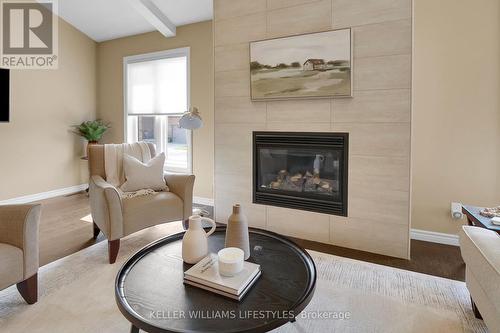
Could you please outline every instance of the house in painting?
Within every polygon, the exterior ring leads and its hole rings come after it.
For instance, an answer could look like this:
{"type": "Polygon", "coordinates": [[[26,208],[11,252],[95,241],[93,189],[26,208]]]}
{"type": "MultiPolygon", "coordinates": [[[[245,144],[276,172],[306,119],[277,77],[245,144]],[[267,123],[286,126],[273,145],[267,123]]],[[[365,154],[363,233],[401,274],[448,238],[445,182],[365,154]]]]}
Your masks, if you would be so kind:
{"type": "Polygon", "coordinates": [[[323,70],[325,66],[325,61],[322,59],[309,59],[305,61],[303,65],[303,70],[307,71],[318,70],[323,70]]]}

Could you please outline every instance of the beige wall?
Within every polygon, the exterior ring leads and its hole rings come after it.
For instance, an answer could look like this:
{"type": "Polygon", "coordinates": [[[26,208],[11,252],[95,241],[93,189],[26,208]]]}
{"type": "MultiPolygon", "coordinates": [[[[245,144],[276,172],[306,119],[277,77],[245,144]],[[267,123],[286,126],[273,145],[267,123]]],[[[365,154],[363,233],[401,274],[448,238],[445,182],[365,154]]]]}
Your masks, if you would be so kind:
{"type": "Polygon", "coordinates": [[[102,141],[116,143],[124,141],[123,130],[124,113],[123,108],[123,57],[140,54],[189,46],[191,61],[190,67],[191,73],[191,104],[198,107],[204,120],[204,127],[193,132],[193,172],[196,176],[195,187],[195,196],[207,198],[213,198],[213,78],[213,60],[212,21],[199,23],[178,27],[176,37],[166,38],[158,32],[147,33],[100,43],[98,45],[98,116],[106,121],[111,122],[112,128],[102,141]]]}
{"type": "Polygon", "coordinates": [[[405,258],[409,257],[410,150],[411,40],[411,0],[298,0],[294,1],[272,0],[215,0],[215,88],[215,189],[216,217],[218,222],[225,222],[230,214],[231,204],[240,202],[251,225],[301,238],[405,258]],[[349,186],[348,218],[252,204],[252,156],[251,133],[256,130],[299,131],[333,131],[350,132],[349,186]],[[251,102],[249,84],[249,41],[352,26],[354,43],[354,97],[347,99],[324,99],[264,102],[251,102]]]}
{"type": "Polygon", "coordinates": [[[10,123],[0,123],[0,200],[52,190],[86,183],[88,178],[86,162],[81,160],[83,141],[70,132],[70,126],[95,117],[96,101],[96,43],[60,19],[59,28],[59,70],[11,70],[11,90],[12,98],[10,123]]]}
{"type": "Polygon", "coordinates": [[[463,222],[450,219],[450,202],[455,201],[469,204],[491,206],[500,204],[500,19],[500,2],[495,0],[460,1],[452,0],[440,0],[438,6],[434,0],[416,0],[415,5],[413,126],[413,181],[412,228],[448,233],[456,233],[463,222]]]}

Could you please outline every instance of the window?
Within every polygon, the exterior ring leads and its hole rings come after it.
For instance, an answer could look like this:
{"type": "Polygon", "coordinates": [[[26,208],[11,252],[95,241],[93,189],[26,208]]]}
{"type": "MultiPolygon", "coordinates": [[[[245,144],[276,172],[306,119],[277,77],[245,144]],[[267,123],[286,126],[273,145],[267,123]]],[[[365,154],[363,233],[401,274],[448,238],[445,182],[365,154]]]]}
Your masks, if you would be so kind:
{"type": "Polygon", "coordinates": [[[157,152],[164,152],[166,156],[165,170],[173,172],[192,172],[192,142],[191,132],[179,127],[178,123],[181,115],[188,110],[189,100],[189,47],[172,50],[124,58],[124,75],[125,137],[129,143],[140,141],[150,142],[156,145],[157,152]]]}

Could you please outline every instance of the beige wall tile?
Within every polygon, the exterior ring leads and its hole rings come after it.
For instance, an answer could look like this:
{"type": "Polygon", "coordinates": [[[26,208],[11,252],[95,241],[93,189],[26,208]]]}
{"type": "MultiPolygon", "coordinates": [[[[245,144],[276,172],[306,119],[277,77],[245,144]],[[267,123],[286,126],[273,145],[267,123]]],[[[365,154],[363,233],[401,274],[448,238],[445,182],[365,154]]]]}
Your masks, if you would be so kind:
{"type": "Polygon", "coordinates": [[[243,213],[245,214],[248,219],[249,225],[254,227],[265,228],[266,222],[266,206],[262,205],[257,205],[252,203],[252,181],[251,173],[242,172],[238,175],[232,174],[216,173],[215,177],[216,181],[216,197],[215,201],[216,207],[216,221],[222,223],[226,223],[228,218],[231,213],[233,205],[237,203],[241,205],[243,213]]]}
{"type": "Polygon", "coordinates": [[[411,20],[409,19],[395,21],[361,26],[353,28],[354,52],[354,58],[364,57],[390,55],[407,54],[411,54],[412,42],[411,20]]]}
{"type": "Polygon", "coordinates": [[[265,12],[234,18],[214,22],[215,38],[215,45],[218,46],[230,44],[235,44],[257,40],[264,39],[266,35],[266,24],[267,16],[265,12]]]}
{"type": "Polygon", "coordinates": [[[308,132],[306,131],[315,132],[331,132],[331,126],[327,123],[311,123],[305,121],[301,123],[296,122],[276,121],[272,122],[268,121],[266,129],[270,131],[303,131],[308,132]]]}
{"type": "Polygon", "coordinates": [[[267,0],[267,10],[262,9],[262,2],[216,0],[215,7],[215,111],[215,191],[216,215],[218,222],[226,222],[234,202],[242,204],[252,225],[287,235],[400,257],[408,257],[408,210],[410,135],[411,23],[410,0],[267,0]],[[253,130],[331,132],[350,132],[349,218],[342,218],[316,213],[252,204],[252,134],[253,130]],[[321,99],[251,102],[248,72],[248,41],[333,29],[331,23],[336,28],[354,26],[354,99],[321,99]]]}
{"type": "Polygon", "coordinates": [[[268,102],[267,107],[268,121],[297,122],[325,123],[330,121],[331,117],[331,103],[329,99],[319,99],[315,100],[299,100],[277,101],[268,102]]]}
{"type": "Polygon", "coordinates": [[[395,56],[390,56],[363,58],[355,59],[354,64],[354,90],[392,89],[403,88],[411,88],[411,55],[397,55],[395,56]]]}
{"type": "Polygon", "coordinates": [[[335,245],[345,247],[397,257],[409,259],[409,238],[408,225],[398,225],[386,224],[382,222],[373,221],[366,219],[343,218],[339,217],[331,217],[330,242],[335,245]]]}
{"type": "Polygon", "coordinates": [[[334,99],[332,102],[333,122],[397,122],[410,122],[410,89],[398,89],[396,90],[383,90],[361,91],[354,91],[353,98],[334,99]]]}
{"type": "Polygon", "coordinates": [[[232,174],[241,176],[243,173],[251,175],[252,167],[252,147],[247,145],[243,146],[235,146],[222,144],[215,146],[215,172],[217,173],[232,174]]]}
{"type": "Polygon", "coordinates": [[[374,186],[371,184],[349,184],[349,185],[348,214],[349,218],[363,218],[383,222],[389,224],[397,224],[408,225],[409,219],[409,192],[389,190],[381,187],[374,186]]]}
{"type": "Polygon", "coordinates": [[[327,30],[331,28],[331,0],[324,0],[322,1],[314,2],[292,7],[270,11],[268,11],[268,37],[288,36],[294,34],[300,34],[308,32],[327,30]]]}
{"type": "Polygon", "coordinates": [[[224,145],[226,146],[241,147],[242,149],[246,149],[252,145],[252,132],[265,130],[265,125],[256,123],[250,124],[237,124],[233,123],[229,124],[215,123],[215,129],[214,138],[216,146],[224,145]]]}
{"type": "Polygon", "coordinates": [[[253,180],[251,175],[251,171],[247,172],[242,172],[238,175],[239,174],[234,174],[216,173],[215,178],[217,182],[217,199],[220,200],[230,201],[231,203],[235,202],[239,202],[252,203],[252,184],[253,180]]]}
{"type": "Polygon", "coordinates": [[[229,18],[238,17],[265,11],[266,9],[266,0],[250,0],[252,1],[244,0],[214,0],[214,16],[215,20],[227,19],[229,18]]]}
{"type": "Polygon", "coordinates": [[[250,96],[249,70],[240,70],[236,71],[219,72],[215,73],[215,97],[243,97],[250,96]]]}
{"type": "Polygon", "coordinates": [[[267,229],[278,233],[303,239],[313,240],[325,243],[329,241],[329,215],[321,214],[298,210],[294,210],[283,208],[268,206],[267,211],[267,229]]]}
{"type": "Polygon", "coordinates": [[[339,28],[362,25],[373,23],[410,18],[411,16],[411,0],[333,0],[333,28],[339,28]]]}
{"type": "Polygon", "coordinates": [[[253,102],[247,97],[221,97],[215,99],[216,121],[218,123],[266,123],[266,102],[253,102]]]}
{"type": "Polygon", "coordinates": [[[240,44],[234,44],[223,46],[215,47],[215,72],[237,70],[245,70],[249,69],[249,43],[242,43],[240,44]]]}
{"type": "Polygon", "coordinates": [[[319,0],[267,0],[267,6],[268,10],[272,10],[282,8],[295,6],[309,3],[314,2],[319,0]]]}
{"type": "Polygon", "coordinates": [[[355,123],[333,123],[333,130],[336,132],[349,132],[349,155],[387,156],[393,156],[408,157],[410,152],[410,124],[399,123],[395,124],[381,123],[377,124],[355,123]]]}
{"type": "Polygon", "coordinates": [[[402,191],[409,192],[410,179],[409,164],[410,164],[409,157],[393,157],[369,156],[351,155],[349,159],[349,185],[354,186],[353,190],[361,186],[365,186],[368,188],[402,191]]]}

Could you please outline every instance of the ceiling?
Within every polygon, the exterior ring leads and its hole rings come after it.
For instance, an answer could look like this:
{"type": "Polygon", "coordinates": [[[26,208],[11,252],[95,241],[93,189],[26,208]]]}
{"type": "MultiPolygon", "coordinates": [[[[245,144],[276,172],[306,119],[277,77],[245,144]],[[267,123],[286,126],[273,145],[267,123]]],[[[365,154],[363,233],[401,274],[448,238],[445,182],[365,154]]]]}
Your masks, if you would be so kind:
{"type": "MultiPolygon", "coordinates": [[[[134,6],[142,0],[59,0],[59,16],[71,24],[94,40],[99,42],[142,33],[156,30],[150,18],[134,6]]],[[[213,13],[213,0],[148,0],[152,3],[159,9],[161,14],[174,25],[178,26],[212,19],[213,13]]]]}

